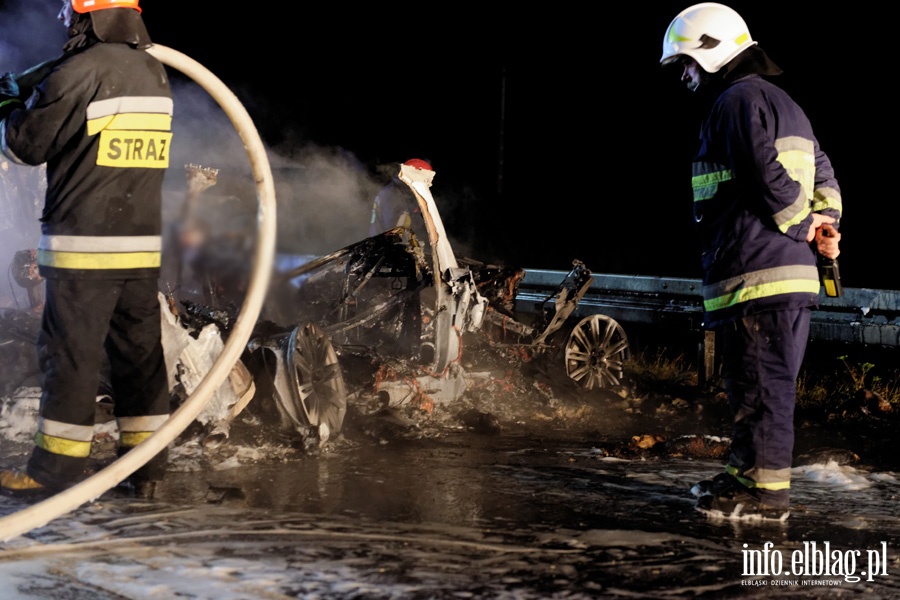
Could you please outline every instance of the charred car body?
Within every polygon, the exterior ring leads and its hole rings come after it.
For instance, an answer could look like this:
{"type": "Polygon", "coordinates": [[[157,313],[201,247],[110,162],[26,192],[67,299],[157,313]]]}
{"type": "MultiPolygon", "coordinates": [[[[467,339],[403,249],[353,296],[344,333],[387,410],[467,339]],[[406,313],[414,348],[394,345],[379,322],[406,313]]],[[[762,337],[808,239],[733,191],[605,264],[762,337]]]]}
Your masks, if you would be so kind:
{"type": "MultiPolygon", "coordinates": [[[[430,413],[434,405],[457,400],[466,392],[468,373],[461,360],[464,350],[478,347],[516,347],[559,366],[576,385],[586,389],[614,386],[621,381],[630,346],[624,331],[615,321],[598,314],[578,319],[572,313],[592,281],[591,273],[580,261],[526,314],[516,313],[517,293],[525,271],[516,267],[491,265],[455,255],[429,187],[433,173],[401,165],[399,177],[416,195],[429,238],[419,241],[409,228],[396,228],[321,256],[297,255],[276,269],[265,306],[240,362],[198,420],[206,445],[228,438],[231,422],[250,405],[254,411],[275,413],[279,428],[306,441],[323,443],[341,431],[349,401],[372,402],[384,406],[408,406],[430,413]]],[[[240,254],[248,252],[247,210],[226,208],[240,205],[236,197],[217,198],[214,210],[245,228],[225,227],[217,239],[202,222],[202,211],[196,211],[198,199],[217,182],[218,170],[187,164],[187,194],[169,232],[168,260],[177,264],[162,276],[163,337],[174,403],[179,402],[195,390],[219,352],[238,314],[235,301],[243,291],[239,283],[248,274],[239,272],[240,254]],[[195,285],[189,292],[185,280],[193,276],[195,285]]],[[[31,309],[3,313],[0,349],[18,356],[32,356],[16,346],[33,343],[31,330],[38,320],[40,278],[17,276],[34,272],[32,255],[21,251],[14,260],[15,282],[28,293],[31,309]]],[[[101,381],[100,397],[108,391],[101,381]]]]}
{"type": "MultiPolygon", "coordinates": [[[[284,429],[323,443],[340,431],[349,400],[373,400],[384,406],[413,406],[430,413],[434,405],[458,399],[466,390],[467,374],[461,360],[463,349],[475,339],[490,345],[514,345],[528,350],[533,356],[557,362],[578,386],[589,389],[620,384],[630,348],[624,330],[614,320],[597,315],[575,320],[571,315],[593,279],[589,270],[578,260],[564,278],[527,316],[514,314],[516,292],[525,272],[521,269],[487,264],[455,256],[429,188],[434,173],[401,165],[399,177],[414,193],[426,225],[429,240],[418,240],[410,229],[398,227],[322,256],[296,256],[293,265],[275,272],[268,300],[242,360],[254,378],[254,393],[261,399],[273,397],[284,429]]],[[[184,304],[193,323],[217,322],[226,336],[232,314],[197,302],[184,304]]]]}

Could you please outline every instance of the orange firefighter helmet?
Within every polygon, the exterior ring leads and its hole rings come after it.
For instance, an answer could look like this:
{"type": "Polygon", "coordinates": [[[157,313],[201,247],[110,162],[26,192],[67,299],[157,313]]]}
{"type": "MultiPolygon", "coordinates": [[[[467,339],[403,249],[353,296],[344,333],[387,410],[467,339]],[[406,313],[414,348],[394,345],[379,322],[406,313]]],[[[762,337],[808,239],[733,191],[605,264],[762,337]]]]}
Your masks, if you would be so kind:
{"type": "Polygon", "coordinates": [[[71,0],[74,11],[81,14],[109,8],[131,8],[141,12],[139,5],[139,0],[71,0]]]}

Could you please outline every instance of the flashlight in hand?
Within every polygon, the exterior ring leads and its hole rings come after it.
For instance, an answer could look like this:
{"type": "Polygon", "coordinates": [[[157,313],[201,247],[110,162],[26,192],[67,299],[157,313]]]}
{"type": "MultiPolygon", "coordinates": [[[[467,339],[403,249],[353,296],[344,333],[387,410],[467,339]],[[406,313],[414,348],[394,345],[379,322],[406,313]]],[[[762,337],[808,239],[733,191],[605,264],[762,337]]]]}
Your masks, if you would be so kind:
{"type": "MultiPolygon", "coordinates": [[[[839,297],[843,295],[843,291],[838,263],[837,259],[828,258],[822,255],[817,252],[817,266],[821,283],[828,297],[839,297]]],[[[828,237],[832,236],[833,229],[824,227],[820,230],[822,235],[828,237]]]]}

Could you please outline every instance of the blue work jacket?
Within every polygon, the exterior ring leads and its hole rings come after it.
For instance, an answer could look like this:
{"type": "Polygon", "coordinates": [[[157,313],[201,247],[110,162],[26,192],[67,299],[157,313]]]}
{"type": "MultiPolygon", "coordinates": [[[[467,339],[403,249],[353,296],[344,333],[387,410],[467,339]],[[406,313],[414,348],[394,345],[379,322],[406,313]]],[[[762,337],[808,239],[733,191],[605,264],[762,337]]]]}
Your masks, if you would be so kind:
{"type": "Polygon", "coordinates": [[[701,128],[699,150],[693,162],[692,183],[695,220],[699,229],[703,272],[704,326],[711,327],[760,310],[816,305],[820,287],[814,247],[805,240],[815,211],[841,219],[841,195],[830,160],[820,147],[807,116],[785,91],[759,75],[753,74],[734,79],[718,96],[701,128]]]}

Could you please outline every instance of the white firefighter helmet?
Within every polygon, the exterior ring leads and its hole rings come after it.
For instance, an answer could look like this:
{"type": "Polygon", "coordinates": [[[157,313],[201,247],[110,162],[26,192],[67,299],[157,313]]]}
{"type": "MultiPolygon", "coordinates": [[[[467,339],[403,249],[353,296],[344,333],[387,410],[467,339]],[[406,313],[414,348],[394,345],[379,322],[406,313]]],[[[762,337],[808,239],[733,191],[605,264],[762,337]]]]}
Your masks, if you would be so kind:
{"type": "Polygon", "coordinates": [[[745,49],[757,43],[752,39],[745,21],[735,10],[722,4],[709,2],[694,5],[684,10],[673,19],[666,31],[663,43],[662,57],[659,62],[664,65],[674,62],[682,54],[694,59],[705,72],[715,73],[745,49]]]}

